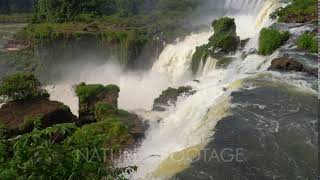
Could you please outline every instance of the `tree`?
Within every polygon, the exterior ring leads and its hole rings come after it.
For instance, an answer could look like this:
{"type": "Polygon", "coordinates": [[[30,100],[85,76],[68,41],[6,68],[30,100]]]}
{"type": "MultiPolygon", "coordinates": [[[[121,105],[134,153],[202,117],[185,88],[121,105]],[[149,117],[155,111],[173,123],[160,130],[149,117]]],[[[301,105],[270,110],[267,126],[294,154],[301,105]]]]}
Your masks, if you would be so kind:
{"type": "Polygon", "coordinates": [[[0,86],[0,96],[10,101],[14,101],[27,100],[39,98],[48,98],[49,96],[48,92],[45,90],[41,88],[41,84],[37,78],[32,74],[28,73],[17,73],[5,77],[1,79],[0,86]]]}

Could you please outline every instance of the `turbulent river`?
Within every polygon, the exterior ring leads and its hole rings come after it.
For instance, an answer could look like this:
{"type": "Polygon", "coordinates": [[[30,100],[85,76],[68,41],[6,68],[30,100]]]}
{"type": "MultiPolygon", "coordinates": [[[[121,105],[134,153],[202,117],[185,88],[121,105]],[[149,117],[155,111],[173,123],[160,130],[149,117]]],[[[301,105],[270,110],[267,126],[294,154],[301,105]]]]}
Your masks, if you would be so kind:
{"type": "MultiPolygon", "coordinates": [[[[78,73],[71,73],[64,79],[47,88],[51,93],[52,99],[61,101],[70,106],[73,112],[77,114],[78,101],[73,92],[72,85],[80,82],[108,84],[112,83],[120,86],[119,107],[125,109],[133,111],[147,120],[150,126],[145,138],[139,147],[125,154],[119,161],[119,165],[138,165],[138,171],[129,178],[136,179],[204,179],[293,179],[300,175],[302,180],[313,177],[316,172],[314,164],[316,159],[317,135],[316,131],[317,103],[315,85],[316,80],[308,77],[302,73],[282,73],[266,71],[272,59],[279,56],[283,52],[279,50],[273,54],[265,57],[254,54],[242,55],[257,47],[259,29],[272,25],[269,15],[278,7],[283,6],[276,0],[222,0],[218,3],[223,11],[219,14],[212,15],[210,20],[224,16],[234,17],[237,27],[237,33],[241,39],[251,38],[242,52],[238,52],[232,56],[235,60],[225,68],[217,68],[215,59],[209,58],[205,64],[200,64],[195,82],[190,71],[191,59],[196,47],[206,43],[213,32],[209,30],[195,33],[166,46],[155,62],[151,70],[147,72],[124,72],[118,65],[107,63],[103,66],[98,67],[93,64],[86,64],[80,67],[78,73]],[[153,101],[161,92],[169,87],[178,87],[183,85],[189,85],[198,92],[188,97],[180,97],[177,104],[164,112],[151,112],[153,101]],[[213,150],[220,152],[226,148],[244,150],[246,157],[246,163],[234,162],[224,163],[220,161],[208,161],[205,151],[209,149],[212,155],[213,150]],[[309,152],[301,154],[301,147],[309,152]],[[286,143],[295,139],[295,144],[286,143]],[[308,162],[301,162],[300,159],[308,159],[308,162]]],[[[313,65],[317,62],[309,62],[313,65]]]]}

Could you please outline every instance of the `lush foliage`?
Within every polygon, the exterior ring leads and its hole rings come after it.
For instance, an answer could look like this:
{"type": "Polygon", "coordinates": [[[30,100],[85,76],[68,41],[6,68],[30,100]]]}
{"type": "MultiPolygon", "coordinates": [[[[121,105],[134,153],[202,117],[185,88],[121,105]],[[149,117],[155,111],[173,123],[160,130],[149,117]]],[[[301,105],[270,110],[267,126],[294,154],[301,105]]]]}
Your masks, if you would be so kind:
{"type": "MultiPolygon", "coordinates": [[[[112,143],[118,149],[116,142],[121,142],[127,136],[125,126],[124,128],[117,119],[103,122],[99,124],[86,126],[82,128],[78,128],[72,124],[60,124],[43,130],[37,129],[28,134],[23,135],[17,139],[11,147],[13,154],[3,164],[0,160],[0,179],[100,179],[104,178],[109,179],[124,179],[123,174],[132,172],[135,168],[131,167],[118,169],[114,168],[109,158],[111,154],[105,152],[102,148],[104,142],[112,143]],[[104,156],[106,159],[99,159],[104,156]]],[[[3,142],[8,140],[1,139],[3,142]]]]}
{"type": "Polygon", "coordinates": [[[33,19],[33,22],[61,22],[72,21],[80,19],[84,19],[89,20],[90,18],[97,17],[104,15],[113,15],[115,14],[121,17],[126,17],[134,15],[141,13],[145,13],[149,11],[170,10],[185,10],[196,5],[198,1],[194,0],[154,0],[156,1],[148,0],[80,0],[62,0],[58,1],[46,0],[38,0],[38,1],[35,7],[35,11],[33,19]]]}
{"type": "Polygon", "coordinates": [[[75,91],[78,97],[79,97],[79,101],[82,103],[87,102],[98,95],[100,93],[104,91],[113,93],[117,93],[121,90],[120,89],[118,86],[114,85],[110,85],[104,86],[100,84],[90,84],[80,83],[80,84],[76,86],[76,90],[75,91]]]}
{"type": "Polygon", "coordinates": [[[278,21],[281,22],[303,23],[305,22],[317,20],[317,5],[318,1],[316,0],[293,0],[292,4],[291,4],[284,8],[280,8],[275,11],[275,12],[271,14],[271,18],[275,19],[276,18],[278,17],[278,21]]]}
{"type": "Polygon", "coordinates": [[[80,102],[86,102],[91,99],[91,98],[96,96],[96,95],[104,90],[104,86],[100,84],[93,84],[87,85],[84,83],[82,83],[76,86],[76,91],[75,91],[78,97],[80,102]]]}
{"type": "Polygon", "coordinates": [[[95,103],[95,108],[94,112],[96,120],[99,121],[103,120],[107,117],[109,117],[115,115],[117,112],[117,110],[113,105],[105,103],[97,103],[96,105],[95,103]]]}
{"type": "Polygon", "coordinates": [[[20,123],[19,130],[22,132],[26,132],[30,131],[29,132],[34,128],[38,128],[40,127],[42,122],[41,121],[42,116],[40,115],[36,115],[38,116],[27,117],[25,118],[23,123],[21,125],[20,123]]]}
{"type": "Polygon", "coordinates": [[[209,55],[212,56],[218,56],[222,54],[228,54],[236,51],[238,46],[240,42],[239,38],[236,34],[236,26],[234,20],[234,19],[228,17],[224,17],[213,21],[212,25],[214,29],[214,35],[209,38],[209,43],[196,48],[196,52],[193,54],[191,67],[194,74],[196,74],[198,70],[199,66],[201,62],[201,60],[204,65],[209,55]]]}
{"type": "Polygon", "coordinates": [[[2,96],[6,99],[13,101],[26,100],[44,97],[48,97],[49,95],[46,90],[45,90],[41,88],[41,84],[37,78],[32,74],[28,73],[19,73],[15,74],[9,75],[1,79],[0,88],[0,96],[2,96]]]}
{"type": "Polygon", "coordinates": [[[288,40],[290,36],[289,32],[281,32],[275,29],[269,28],[264,28],[260,31],[259,42],[259,48],[258,50],[259,54],[263,55],[267,55],[271,54],[277,49],[281,46],[288,40]]]}
{"type": "Polygon", "coordinates": [[[316,53],[318,52],[318,43],[316,35],[313,35],[309,33],[305,33],[301,35],[298,39],[297,44],[300,49],[307,50],[311,52],[316,53]]]}

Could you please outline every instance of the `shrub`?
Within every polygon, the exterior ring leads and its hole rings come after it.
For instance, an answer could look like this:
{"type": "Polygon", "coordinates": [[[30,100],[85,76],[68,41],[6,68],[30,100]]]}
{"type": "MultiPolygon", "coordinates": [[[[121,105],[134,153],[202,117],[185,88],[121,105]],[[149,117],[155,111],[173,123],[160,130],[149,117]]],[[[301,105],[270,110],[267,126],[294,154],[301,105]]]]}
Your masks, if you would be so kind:
{"type": "Polygon", "coordinates": [[[316,53],[318,52],[318,43],[317,38],[316,36],[309,33],[305,33],[303,34],[299,37],[297,42],[298,48],[305,50],[307,50],[311,52],[316,53]]]}
{"type": "Polygon", "coordinates": [[[259,42],[259,48],[258,50],[259,54],[263,55],[267,55],[271,54],[277,49],[281,46],[288,40],[290,36],[289,32],[281,32],[275,29],[269,28],[264,28],[260,31],[259,42]]]}
{"type": "Polygon", "coordinates": [[[225,17],[222,18],[218,19],[219,20],[215,20],[212,22],[212,26],[214,29],[214,33],[217,34],[222,34],[220,33],[234,35],[236,34],[236,26],[233,18],[225,17]]]}
{"type": "Polygon", "coordinates": [[[109,117],[109,118],[102,121],[84,126],[73,134],[70,138],[67,143],[75,147],[80,149],[84,147],[88,147],[95,148],[93,147],[105,148],[109,148],[115,152],[115,153],[119,151],[124,144],[131,138],[127,127],[117,118],[113,117],[109,117]],[[82,143],[86,143],[86,146],[83,146],[82,143]]]}
{"type": "Polygon", "coordinates": [[[104,120],[107,117],[109,117],[116,114],[117,112],[117,110],[113,105],[105,103],[97,103],[95,106],[95,112],[94,110],[95,117],[97,120],[98,121],[104,120]]]}
{"type": "Polygon", "coordinates": [[[45,90],[41,88],[41,84],[37,78],[32,74],[26,73],[16,73],[18,74],[13,74],[5,77],[1,80],[0,89],[0,96],[4,96],[3,97],[12,101],[27,100],[39,98],[48,98],[49,96],[48,92],[45,90]]]}
{"type": "Polygon", "coordinates": [[[115,119],[112,120],[86,126],[80,129],[73,124],[61,124],[42,130],[33,130],[31,133],[25,134],[15,140],[15,144],[11,147],[12,155],[6,162],[0,164],[0,179],[124,179],[123,174],[132,172],[136,167],[116,168],[109,162],[111,155],[106,153],[107,157],[103,156],[104,152],[102,148],[103,142],[111,143],[116,147],[120,147],[115,143],[124,141],[124,138],[127,138],[126,128],[115,119]],[[67,138],[62,141],[56,141],[60,136],[67,138]],[[85,157],[88,152],[88,159],[85,157]],[[98,160],[98,155],[101,159],[98,160]],[[108,161],[105,164],[104,160],[108,161]]]}

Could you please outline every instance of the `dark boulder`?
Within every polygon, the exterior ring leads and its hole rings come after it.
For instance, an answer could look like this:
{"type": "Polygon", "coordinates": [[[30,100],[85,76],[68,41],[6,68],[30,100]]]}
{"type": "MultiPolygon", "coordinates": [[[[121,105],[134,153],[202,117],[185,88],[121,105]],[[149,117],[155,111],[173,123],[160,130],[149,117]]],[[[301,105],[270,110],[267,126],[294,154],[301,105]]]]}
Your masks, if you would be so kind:
{"type": "Polygon", "coordinates": [[[280,57],[282,58],[274,58],[276,59],[272,60],[271,65],[268,69],[268,70],[273,71],[296,71],[300,72],[304,71],[304,66],[296,60],[284,57],[280,57]]]}
{"type": "Polygon", "coordinates": [[[184,87],[180,87],[177,89],[169,87],[167,90],[163,91],[161,95],[157,98],[154,101],[153,107],[153,111],[165,111],[165,110],[164,106],[168,106],[172,103],[175,104],[179,96],[184,95],[188,96],[196,93],[197,92],[190,87],[188,86],[182,86],[184,87]]]}

